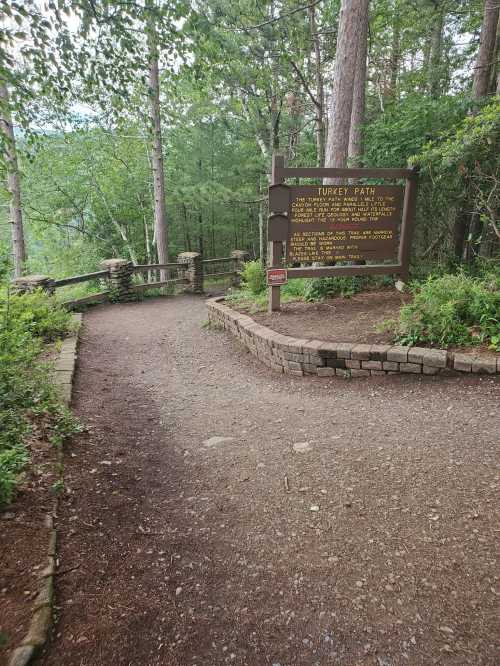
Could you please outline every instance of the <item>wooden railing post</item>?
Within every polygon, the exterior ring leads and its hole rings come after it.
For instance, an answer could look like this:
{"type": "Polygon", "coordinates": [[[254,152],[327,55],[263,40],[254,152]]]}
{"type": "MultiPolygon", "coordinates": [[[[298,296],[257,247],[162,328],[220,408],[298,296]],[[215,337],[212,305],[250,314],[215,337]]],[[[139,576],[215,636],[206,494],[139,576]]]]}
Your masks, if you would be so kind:
{"type": "Polygon", "coordinates": [[[110,300],[120,302],[125,302],[135,300],[135,295],[132,289],[132,285],[133,263],[127,260],[118,258],[116,259],[111,259],[101,262],[101,266],[108,271],[107,281],[109,285],[110,300]]]}
{"type": "Polygon", "coordinates": [[[21,294],[32,292],[40,288],[49,294],[54,294],[54,280],[48,276],[40,275],[28,275],[26,276],[22,276],[15,279],[11,282],[13,292],[21,294]]]}
{"type": "Polygon", "coordinates": [[[204,290],[203,277],[203,266],[201,254],[194,252],[183,252],[178,255],[177,261],[179,265],[179,274],[183,274],[189,282],[188,290],[192,293],[197,294],[202,294],[204,290]]]}

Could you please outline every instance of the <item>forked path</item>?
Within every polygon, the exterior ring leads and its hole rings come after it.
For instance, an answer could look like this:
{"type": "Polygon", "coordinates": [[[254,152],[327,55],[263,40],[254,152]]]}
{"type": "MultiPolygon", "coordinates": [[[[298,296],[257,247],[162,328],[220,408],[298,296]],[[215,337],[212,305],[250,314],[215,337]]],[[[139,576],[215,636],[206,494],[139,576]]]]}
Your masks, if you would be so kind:
{"type": "Polygon", "coordinates": [[[499,632],[498,537],[500,398],[500,384],[493,378],[395,376],[357,380],[283,377],[262,367],[224,333],[203,327],[206,316],[203,300],[189,296],[91,309],[84,317],[74,405],[87,430],[66,448],[66,491],[59,516],[60,572],[57,578],[58,622],[54,638],[39,663],[54,665],[236,665],[271,666],[443,664],[498,664],[499,632]]]}

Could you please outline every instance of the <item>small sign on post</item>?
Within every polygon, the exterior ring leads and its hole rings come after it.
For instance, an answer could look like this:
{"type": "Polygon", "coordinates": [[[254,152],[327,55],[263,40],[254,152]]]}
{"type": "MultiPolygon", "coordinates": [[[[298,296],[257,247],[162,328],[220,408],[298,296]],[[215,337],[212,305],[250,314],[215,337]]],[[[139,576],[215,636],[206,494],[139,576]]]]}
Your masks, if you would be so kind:
{"type": "Polygon", "coordinates": [[[267,270],[267,286],[281,286],[287,284],[288,280],[287,271],[285,268],[272,268],[267,270]]]}

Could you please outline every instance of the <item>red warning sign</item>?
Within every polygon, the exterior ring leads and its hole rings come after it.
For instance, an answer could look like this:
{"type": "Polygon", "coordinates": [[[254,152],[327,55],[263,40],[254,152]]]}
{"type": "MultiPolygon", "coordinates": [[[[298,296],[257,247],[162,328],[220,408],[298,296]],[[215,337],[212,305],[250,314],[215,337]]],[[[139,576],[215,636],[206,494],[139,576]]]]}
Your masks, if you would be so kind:
{"type": "Polygon", "coordinates": [[[283,268],[272,268],[267,270],[267,282],[268,286],[280,286],[286,284],[288,281],[287,274],[287,270],[283,268]]]}

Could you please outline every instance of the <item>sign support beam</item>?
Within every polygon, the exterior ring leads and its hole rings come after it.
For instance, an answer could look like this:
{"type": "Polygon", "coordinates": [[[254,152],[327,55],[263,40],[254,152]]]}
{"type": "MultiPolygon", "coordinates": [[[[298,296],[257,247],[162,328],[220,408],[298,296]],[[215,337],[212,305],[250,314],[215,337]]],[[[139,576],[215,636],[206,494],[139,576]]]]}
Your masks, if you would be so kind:
{"type": "MultiPolygon", "coordinates": [[[[281,268],[283,265],[283,241],[271,241],[269,251],[269,268],[281,268]]],[[[284,156],[273,154],[272,163],[271,184],[276,185],[284,182],[284,156]]],[[[280,310],[281,304],[281,299],[280,286],[270,286],[268,290],[269,292],[268,311],[271,313],[280,310]]]]}

